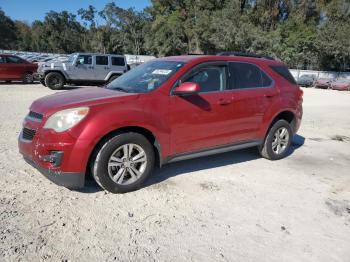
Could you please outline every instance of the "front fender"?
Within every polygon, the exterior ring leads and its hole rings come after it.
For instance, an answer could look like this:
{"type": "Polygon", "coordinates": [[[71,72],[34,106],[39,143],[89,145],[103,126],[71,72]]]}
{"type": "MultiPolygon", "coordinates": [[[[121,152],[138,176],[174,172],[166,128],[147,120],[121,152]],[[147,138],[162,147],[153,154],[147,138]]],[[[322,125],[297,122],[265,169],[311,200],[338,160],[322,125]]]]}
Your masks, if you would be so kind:
{"type": "Polygon", "coordinates": [[[84,147],[86,152],[84,152],[84,159],[81,164],[86,167],[90,156],[95,147],[104,137],[113,132],[123,128],[132,127],[137,127],[145,129],[152,133],[161,147],[161,157],[164,159],[169,152],[170,131],[165,121],[165,120],[156,119],[152,113],[148,113],[141,109],[132,109],[130,108],[120,109],[120,106],[116,106],[112,111],[110,106],[106,110],[95,108],[89,117],[83,122],[86,124],[79,125],[79,127],[72,131],[72,135],[77,137],[77,147],[84,147]]]}

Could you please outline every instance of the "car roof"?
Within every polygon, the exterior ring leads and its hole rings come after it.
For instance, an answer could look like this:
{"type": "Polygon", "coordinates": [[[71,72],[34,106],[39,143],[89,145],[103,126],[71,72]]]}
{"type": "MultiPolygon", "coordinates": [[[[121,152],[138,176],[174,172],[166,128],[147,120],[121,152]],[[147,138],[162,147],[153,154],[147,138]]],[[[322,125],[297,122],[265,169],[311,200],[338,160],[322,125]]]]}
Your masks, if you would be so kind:
{"type": "Polygon", "coordinates": [[[4,56],[2,57],[9,56],[16,56],[17,58],[17,55],[9,54],[0,54],[0,56],[4,56]]]}
{"type": "Polygon", "coordinates": [[[124,55],[116,54],[108,54],[94,53],[90,53],[76,52],[78,53],[74,53],[72,54],[83,55],[99,55],[104,56],[102,55],[109,56],[115,56],[124,57],[124,55]]]}
{"type": "Polygon", "coordinates": [[[272,60],[267,58],[261,57],[252,57],[238,56],[234,56],[202,55],[184,55],[180,56],[173,56],[158,58],[159,60],[166,61],[172,61],[188,63],[191,62],[195,62],[216,61],[237,61],[251,63],[262,63],[275,64],[279,64],[279,65],[283,64],[281,61],[277,60],[272,60]]]}

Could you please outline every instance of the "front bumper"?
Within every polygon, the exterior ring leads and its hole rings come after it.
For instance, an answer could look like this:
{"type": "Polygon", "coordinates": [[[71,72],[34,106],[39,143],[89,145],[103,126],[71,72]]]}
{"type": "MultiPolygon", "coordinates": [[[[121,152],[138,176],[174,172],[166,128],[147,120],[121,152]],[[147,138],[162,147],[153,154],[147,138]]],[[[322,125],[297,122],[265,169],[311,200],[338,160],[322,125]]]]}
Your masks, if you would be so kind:
{"type": "Polygon", "coordinates": [[[35,168],[47,178],[51,181],[57,185],[63,186],[70,189],[78,189],[84,187],[85,175],[84,173],[63,172],[50,169],[49,169],[42,167],[30,159],[23,155],[25,161],[29,164],[35,168]]]}
{"type": "Polygon", "coordinates": [[[32,140],[27,140],[23,134],[23,129],[19,136],[18,141],[19,152],[22,154],[25,161],[42,173],[43,175],[56,184],[62,186],[72,189],[76,189],[84,187],[86,165],[83,152],[86,151],[82,145],[86,145],[86,143],[80,143],[76,140],[68,135],[58,137],[54,135],[50,135],[51,131],[37,130],[37,131],[32,140]]]}
{"type": "Polygon", "coordinates": [[[315,88],[328,89],[330,87],[329,84],[315,84],[315,88]]]}

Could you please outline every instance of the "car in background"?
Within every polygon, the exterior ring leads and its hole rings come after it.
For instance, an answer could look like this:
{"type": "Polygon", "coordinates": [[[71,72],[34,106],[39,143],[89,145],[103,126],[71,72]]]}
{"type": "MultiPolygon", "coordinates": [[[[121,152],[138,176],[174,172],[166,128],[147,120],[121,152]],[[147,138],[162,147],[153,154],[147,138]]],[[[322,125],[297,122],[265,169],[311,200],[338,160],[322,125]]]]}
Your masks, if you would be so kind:
{"type": "Polygon", "coordinates": [[[62,89],[66,84],[85,85],[102,85],[112,81],[128,71],[128,66],[125,57],[121,55],[103,54],[81,53],[75,53],[70,56],[66,62],[54,61],[45,63],[38,68],[38,73],[40,81],[43,85],[55,90],[62,89]]]}
{"type": "Polygon", "coordinates": [[[332,81],[332,79],[326,78],[319,78],[321,79],[317,79],[314,83],[314,87],[316,88],[327,89],[329,88],[332,81]]]}
{"type": "Polygon", "coordinates": [[[331,89],[341,91],[350,91],[350,79],[342,78],[341,78],[331,83],[331,89]]]}
{"type": "Polygon", "coordinates": [[[303,75],[299,77],[297,81],[298,85],[305,87],[310,87],[314,85],[314,81],[316,80],[316,76],[315,75],[307,74],[305,75],[303,75]]]}
{"type": "Polygon", "coordinates": [[[8,82],[15,81],[21,81],[24,83],[32,83],[33,81],[33,77],[37,70],[38,66],[37,64],[31,63],[17,56],[13,55],[4,54],[0,54],[0,80],[8,82]]]}

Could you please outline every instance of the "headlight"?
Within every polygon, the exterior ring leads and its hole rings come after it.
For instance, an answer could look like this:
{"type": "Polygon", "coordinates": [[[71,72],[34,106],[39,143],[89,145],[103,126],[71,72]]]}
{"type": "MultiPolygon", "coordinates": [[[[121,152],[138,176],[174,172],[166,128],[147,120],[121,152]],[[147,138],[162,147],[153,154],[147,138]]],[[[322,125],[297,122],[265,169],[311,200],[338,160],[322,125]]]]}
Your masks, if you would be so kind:
{"type": "Polygon", "coordinates": [[[57,132],[63,132],[69,129],[77,124],[83,119],[85,118],[89,111],[89,107],[80,107],[78,108],[67,109],[65,110],[59,111],[55,113],[51,116],[49,117],[44,126],[45,129],[52,129],[56,131],[57,132]]]}

